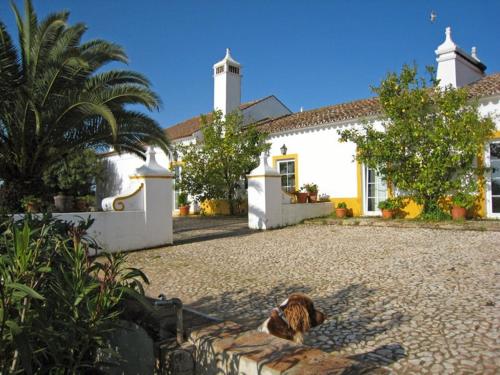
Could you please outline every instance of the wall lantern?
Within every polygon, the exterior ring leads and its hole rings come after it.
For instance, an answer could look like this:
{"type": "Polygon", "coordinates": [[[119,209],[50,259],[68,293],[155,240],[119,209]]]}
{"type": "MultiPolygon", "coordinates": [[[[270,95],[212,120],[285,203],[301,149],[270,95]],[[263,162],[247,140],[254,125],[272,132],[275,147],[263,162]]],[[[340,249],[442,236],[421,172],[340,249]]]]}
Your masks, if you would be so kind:
{"type": "Polygon", "coordinates": [[[287,153],[287,148],[285,144],[282,144],[284,145],[280,148],[281,152],[282,155],[286,155],[287,153]]]}
{"type": "Polygon", "coordinates": [[[178,160],[178,154],[177,150],[174,150],[172,153],[172,157],[174,162],[177,162],[178,160]]]}

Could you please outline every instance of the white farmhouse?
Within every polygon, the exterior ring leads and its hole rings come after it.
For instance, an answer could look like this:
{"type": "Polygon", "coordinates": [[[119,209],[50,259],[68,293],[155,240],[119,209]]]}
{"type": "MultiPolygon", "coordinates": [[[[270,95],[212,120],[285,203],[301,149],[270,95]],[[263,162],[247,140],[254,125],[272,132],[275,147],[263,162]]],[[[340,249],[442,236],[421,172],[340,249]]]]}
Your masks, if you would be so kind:
{"type": "MultiPolygon", "coordinates": [[[[305,183],[317,183],[322,194],[328,194],[335,203],[345,201],[354,215],[378,215],[377,203],[387,197],[388,192],[384,182],[374,171],[354,161],[355,145],[351,143],[339,143],[338,129],[360,126],[363,120],[376,120],[381,111],[376,97],[293,113],[277,98],[273,95],[247,103],[241,103],[241,65],[232,58],[228,48],[225,58],[214,65],[214,109],[220,109],[224,114],[239,110],[243,116],[245,124],[256,123],[258,127],[269,134],[268,141],[271,145],[270,154],[273,165],[281,175],[281,183],[284,190],[293,191],[305,183]]],[[[486,179],[486,186],[479,214],[484,217],[500,218],[500,73],[485,75],[486,66],[479,60],[474,46],[470,55],[460,48],[452,40],[450,28],[446,28],[446,39],[437,49],[437,78],[441,80],[441,84],[467,88],[472,96],[479,100],[481,114],[493,116],[497,129],[492,139],[485,147],[484,161],[492,169],[486,179]]],[[[110,155],[109,160],[116,173],[113,193],[126,191],[129,185],[128,175],[143,162],[133,155],[110,155]]],[[[200,141],[200,117],[198,116],[166,129],[166,134],[174,144],[200,141]]],[[[172,168],[176,174],[182,173],[182,163],[177,162],[177,155],[166,155],[159,150],[158,162],[172,168]]],[[[419,213],[419,207],[411,204],[405,208],[411,218],[419,213]]]]}

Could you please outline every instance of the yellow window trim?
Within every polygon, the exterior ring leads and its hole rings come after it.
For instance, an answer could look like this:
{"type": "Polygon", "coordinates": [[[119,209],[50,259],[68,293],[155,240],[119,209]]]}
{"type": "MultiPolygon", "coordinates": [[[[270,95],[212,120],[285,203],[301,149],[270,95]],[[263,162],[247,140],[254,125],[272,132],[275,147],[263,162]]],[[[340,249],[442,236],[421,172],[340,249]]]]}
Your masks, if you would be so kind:
{"type": "Polygon", "coordinates": [[[362,169],[363,167],[361,162],[357,161],[356,160],[357,166],[357,201],[359,208],[361,217],[364,213],[363,194],[363,173],[362,169]]]}
{"type": "Polygon", "coordinates": [[[272,164],[275,169],[277,167],[277,163],[278,161],[289,160],[293,160],[294,162],[295,185],[296,190],[300,189],[299,179],[298,158],[298,154],[288,154],[284,155],[274,156],[272,158],[272,164]]]}

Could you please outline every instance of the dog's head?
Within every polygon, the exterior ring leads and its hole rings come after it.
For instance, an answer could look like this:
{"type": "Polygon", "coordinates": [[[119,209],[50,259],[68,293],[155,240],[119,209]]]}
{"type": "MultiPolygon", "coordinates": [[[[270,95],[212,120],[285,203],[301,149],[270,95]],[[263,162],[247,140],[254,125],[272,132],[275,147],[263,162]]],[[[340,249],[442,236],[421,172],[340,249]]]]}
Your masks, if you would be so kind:
{"type": "Polygon", "coordinates": [[[279,308],[282,310],[291,328],[296,332],[305,333],[311,328],[321,324],[326,320],[326,315],[322,312],[315,309],[312,299],[304,294],[300,293],[294,293],[289,296],[289,298],[281,304],[279,308]]]}

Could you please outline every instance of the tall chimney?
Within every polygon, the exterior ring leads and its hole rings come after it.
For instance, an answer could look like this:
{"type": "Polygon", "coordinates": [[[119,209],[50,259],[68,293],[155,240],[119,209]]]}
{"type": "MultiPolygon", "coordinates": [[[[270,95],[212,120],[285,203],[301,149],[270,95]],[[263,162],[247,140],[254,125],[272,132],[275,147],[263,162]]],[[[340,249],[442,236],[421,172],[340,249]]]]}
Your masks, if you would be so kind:
{"type": "Polygon", "coordinates": [[[477,57],[477,48],[473,47],[471,56],[457,46],[451,38],[451,28],[447,26],[445,41],[438,47],[436,51],[438,65],[437,70],[437,77],[440,81],[440,86],[445,87],[450,85],[454,87],[461,87],[477,80],[485,76],[486,67],[477,57]]]}
{"type": "Polygon", "coordinates": [[[227,48],[225,58],[213,65],[214,75],[214,110],[221,110],[224,116],[225,115],[238,109],[241,103],[241,65],[231,57],[230,48],[227,48]]]}

